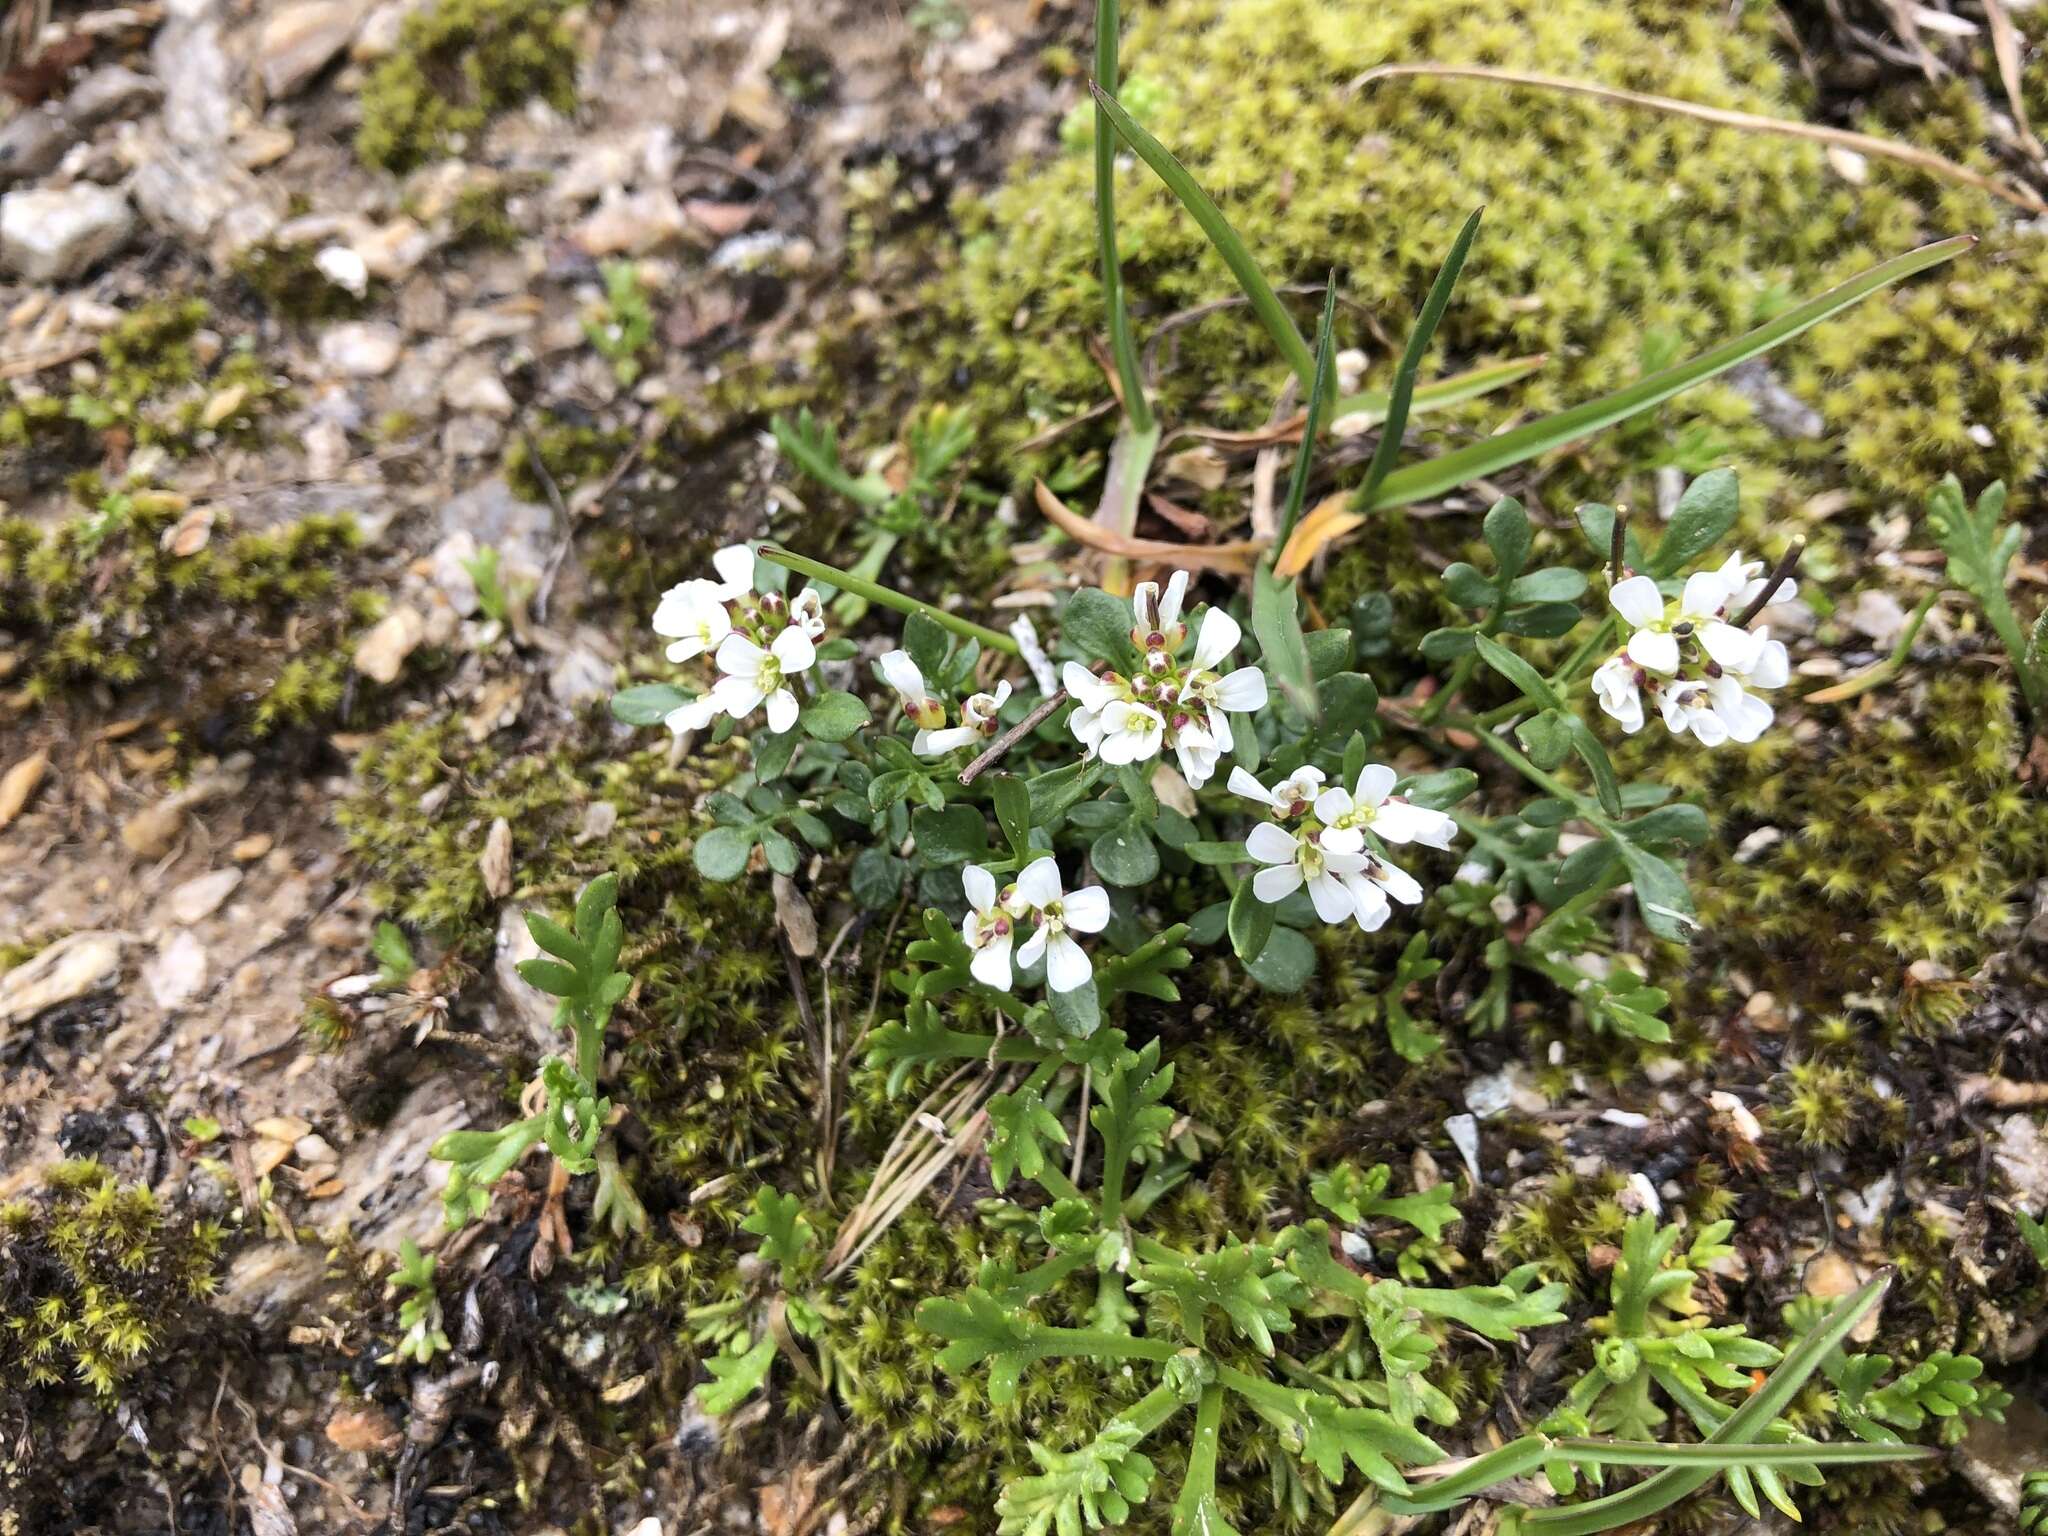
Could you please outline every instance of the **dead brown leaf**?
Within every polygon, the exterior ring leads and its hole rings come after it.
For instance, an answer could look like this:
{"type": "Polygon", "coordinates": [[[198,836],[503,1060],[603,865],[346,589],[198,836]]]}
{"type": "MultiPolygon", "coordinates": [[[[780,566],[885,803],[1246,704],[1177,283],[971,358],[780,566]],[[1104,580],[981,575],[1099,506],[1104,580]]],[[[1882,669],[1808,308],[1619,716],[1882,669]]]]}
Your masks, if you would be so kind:
{"type": "Polygon", "coordinates": [[[1265,546],[1262,541],[1250,540],[1208,545],[1197,545],[1118,534],[1072,512],[1042,481],[1035,484],[1036,500],[1042,515],[1077,542],[1095,550],[1133,560],[1165,563],[1187,568],[1206,568],[1247,576],[1265,546]]]}
{"type": "Polygon", "coordinates": [[[40,751],[14,764],[0,779],[0,829],[4,829],[21,813],[42,781],[49,764],[48,751],[40,751]]]}
{"type": "Polygon", "coordinates": [[[484,848],[479,858],[479,868],[487,893],[494,899],[503,899],[512,892],[512,836],[509,822],[502,816],[493,821],[487,835],[484,848]]]}

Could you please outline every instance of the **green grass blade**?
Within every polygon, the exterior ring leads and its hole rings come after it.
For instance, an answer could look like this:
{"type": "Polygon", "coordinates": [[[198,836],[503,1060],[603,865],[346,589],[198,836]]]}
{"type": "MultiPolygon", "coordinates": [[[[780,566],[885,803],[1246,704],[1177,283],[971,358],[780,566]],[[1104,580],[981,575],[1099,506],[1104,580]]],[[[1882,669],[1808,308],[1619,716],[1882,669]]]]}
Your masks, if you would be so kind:
{"type": "Polygon", "coordinates": [[[1477,232],[1483,212],[1482,207],[1469,214],[1444,261],[1412,329],[1394,378],[1386,420],[1365,478],[1355,496],[1355,506],[1370,507],[1374,494],[1391,472],[1401,444],[1421,362],[1441,320],[1477,232]]]}
{"type": "Polygon", "coordinates": [[[1317,437],[1326,419],[1327,386],[1333,382],[1334,324],[1337,288],[1334,270],[1325,283],[1325,299],[1318,335],[1314,377],[1305,414],[1301,444],[1292,471],[1287,495],[1274,537],[1265,557],[1268,565],[1285,546],[1304,506],[1317,437]]]}
{"type": "Polygon", "coordinates": [[[1930,1459],[1940,1454],[1934,1448],[1893,1443],[1844,1442],[1729,1445],[1689,1444],[1562,1438],[1554,1442],[1556,1457],[1573,1463],[1628,1466],[1659,1466],[1764,1467],[1868,1464],[1930,1459]]]}
{"type": "MultiPolygon", "coordinates": [[[[1098,100],[1095,117],[1094,163],[1098,247],[1110,345],[1123,397],[1124,410],[1135,432],[1142,434],[1154,429],[1154,418],[1145,391],[1130,327],[1122,279],[1117,237],[1114,191],[1115,139],[1107,113],[1098,100]]],[[[1120,25],[1119,0],[1097,0],[1095,69],[1098,94],[1113,101],[1120,77],[1118,58],[1120,25]]]]}
{"type": "Polygon", "coordinates": [[[1124,141],[1148,164],[1191,215],[1232,272],[1251,307],[1307,391],[1312,387],[1315,361],[1306,341],[1241,239],[1213,201],[1172,153],[1138,123],[1097,83],[1092,87],[1099,113],[1106,115],[1124,141]]]}
{"type": "Polygon", "coordinates": [[[1528,1474],[1552,1456],[1549,1441],[1537,1434],[1518,1439],[1472,1461],[1460,1471],[1433,1482],[1417,1482],[1411,1495],[1402,1496],[1380,1493],[1377,1506],[1396,1516],[1413,1516],[1444,1510],[1478,1494],[1495,1485],[1528,1474]]]}
{"type": "Polygon", "coordinates": [[[1397,507],[1434,497],[1532,458],[1653,407],[1800,334],[1879,289],[1955,257],[1975,244],[1976,236],[1964,235],[1929,244],[1891,259],[1790,310],[1762,326],[1620,390],[1430,460],[1392,472],[1381,481],[1368,504],[1373,510],[1397,507]]]}
{"type": "MultiPolygon", "coordinates": [[[[1410,415],[1445,409],[1500,389],[1541,369],[1548,361],[1547,354],[1534,354],[1417,385],[1410,404],[1410,415]]],[[[1391,398],[1387,391],[1365,390],[1339,399],[1331,413],[1332,420],[1361,415],[1369,418],[1368,424],[1375,425],[1385,421],[1391,398]]]]}
{"type": "MultiPolygon", "coordinates": [[[[1705,1446],[1723,1448],[1758,1444],[1757,1438],[1884,1293],[1892,1277],[1888,1270],[1844,1298],[1787,1354],[1762,1385],[1708,1437],[1705,1446]]],[[[1648,1519],[1711,1482],[1726,1463],[1668,1467],[1629,1489],[1577,1505],[1528,1512],[1522,1519],[1525,1536],[1589,1536],[1648,1519]]]]}

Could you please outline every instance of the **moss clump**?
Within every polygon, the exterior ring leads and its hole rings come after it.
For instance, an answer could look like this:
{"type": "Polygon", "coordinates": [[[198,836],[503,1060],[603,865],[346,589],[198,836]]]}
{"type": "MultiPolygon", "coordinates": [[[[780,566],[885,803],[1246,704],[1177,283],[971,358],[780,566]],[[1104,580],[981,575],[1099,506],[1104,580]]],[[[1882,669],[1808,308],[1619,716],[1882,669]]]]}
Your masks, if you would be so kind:
{"type": "Polygon", "coordinates": [[[328,279],[318,266],[316,249],[308,244],[281,245],[271,241],[250,246],[235,257],[230,271],[272,314],[298,321],[318,321],[344,318],[360,314],[369,304],[369,294],[359,297],[328,279]]]}
{"type": "Polygon", "coordinates": [[[145,488],[105,492],[90,477],[76,488],[94,510],[47,529],[18,518],[0,518],[0,624],[24,633],[29,645],[25,677],[30,698],[46,702],[66,686],[92,682],[128,687],[166,680],[172,659],[187,707],[260,737],[282,726],[309,724],[331,712],[338,701],[352,638],[374,615],[367,595],[343,595],[341,577],[354,563],[362,539],[353,518],[317,515],[280,529],[228,537],[217,527],[204,549],[182,557],[164,547],[187,508],[182,496],[145,488]]]}
{"type": "Polygon", "coordinates": [[[1755,745],[1705,753],[1670,753],[1657,772],[1682,793],[1701,791],[1707,803],[1730,807],[1694,878],[1704,924],[1734,948],[1743,968],[1781,995],[1832,1012],[1845,992],[1892,991],[1905,966],[1924,959],[1967,974],[1995,946],[2019,912],[2015,904],[2048,855],[2048,806],[2016,782],[2023,742],[2009,686],[1994,674],[1952,670],[1895,698],[1873,699],[1834,729],[1805,741],[1788,729],[1769,732],[1755,745]]]}
{"type": "Polygon", "coordinates": [[[356,150],[367,165],[403,174],[453,147],[456,140],[481,130],[492,116],[537,96],[563,114],[575,109],[577,48],[565,0],[443,0],[405,18],[397,52],[377,66],[363,90],[356,150]]]}
{"type": "MultiPolygon", "coordinates": [[[[2038,299],[2045,243],[2013,228],[1988,197],[1876,160],[1863,187],[1836,178],[1816,147],[1550,93],[1468,81],[1397,79],[1349,85],[1373,65],[1424,59],[1538,71],[1781,117],[1800,117],[1804,91],[1774,50],[1771,15],[1752,6],[1730,13],[1669,0],[1386,4],[1364,14],[1339,0],[1185,0],[1135,11],[1125,50],[1131,69],[1162,83],[1148,123],[1212,191],[1275,282],[1316,282],[1334,265],[1342,291],[1386,335],[1404,334],[1463,215],[1483,203],[1488,217],[1441,330],[1430,372],[1541,351],[1550,363],[1507,395],[1431,421],[1466,427],[1582,400],[1739,331],[1876,260],[1939,234],[1975,229],[1985,245],[1932,280],[1859,306],[1780,356],[1779,373],[1826,418],[1821,441],[1777,439],[1737,391],[1718,385],[1683,397],[1641,426],[1578,447],[1557,493],[1649,500],[1647,476],[1625,485],[1628,473],[1739,448],[1751,494],[1840,456],[1864,495],[1916,494],[1942,470],[2025,476],[2042,462],[2048,358],[2038,299]]],[[[1071,153],[1023,170],[1000,193],[963,211],[968,240],[934,297],[933,327],[897,357],[930,386],[971,378],[966,401],[1000,450],[1103,399],[1102,374],[1082,343],[1102,327],[1092,234],[1091,158],[1071,153]]],[[[1169,417],[1247,427],[1265,416],[1283,376],[1269,342],[1240,307],[1177,328],[1156,380],[1169,417]]],[[[1229,278],[1192,223],[1146,169],[1132,165],[1119,180],[1119,219],[1137,331],[1231,293],[1229,278]]],[[[1961,87],[1883,104],[1894,121],[1873,124],[1977,161],[1987,155],[1981,110],[1961,87]]],[[[1369,382],[1383,384],[1393,358],[1376,345],[1369,382]]],[[[1069,433],[1058,452],[1080,452],[1086,437],[1069,433]]]]}
{"type": "Polygon", "coordinates": [[[548,490],[535,464],[536,457],[560,494],[587,480],[600,479],[632,445],[633,434],[623,428],[605,428],[588,421],[571,421],[550,413],[531,436],[531,448],[526,433],[514,438],[507,448],[503,465],[508,485],[522,499],[538,502],[547,498],[548,490]]]}
{"type": "Polygon", "coordinates": [[[182,1312],[212,1292],[223,1234],[210,1222],[183,1223],[173,1218],[146,1189],[121,1185],[110,1171],[92,1161],[70,1161],[50,1169],[38,1194],[0,1206],[0,1413],[18,1414],[35,1394],[76,1386],[106,1403],[168,1337],[182,1312]]]}

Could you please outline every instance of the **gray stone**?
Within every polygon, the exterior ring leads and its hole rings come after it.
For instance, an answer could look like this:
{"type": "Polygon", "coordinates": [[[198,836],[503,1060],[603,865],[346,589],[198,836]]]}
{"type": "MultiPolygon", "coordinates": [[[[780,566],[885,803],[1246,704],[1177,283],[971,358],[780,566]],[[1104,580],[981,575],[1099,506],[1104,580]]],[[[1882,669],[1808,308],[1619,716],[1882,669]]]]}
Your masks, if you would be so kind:
{"type": "Polygon", "coordinates": [[[308,84],[347,47],[361,20],[361,7],[352,0],[301,0],[270,13],[257,36],[255,64],[266,94],[273,100],[292,96],[308,84]]]}
{"type": "Polygon", "coordinates": [[[63,116],[78,132],[88,132],[105,123],[135,116],[155,105],[164,95],[163,87],[154,79],[119,65],[107,65],[91,72],[70,93],[63,106],[63,116]]]}
{"type": "Polygon", "coordinates": [[[122,247],[133,233],[135,218],[124,193],[88,183],[66,188],[20,190],[0,197],[0,265],[31,282],[50,283],[71,280],[122,247]]]}
{"type": "Polygon", "coordinates": [[[319,346],[322,361],[340,373],[354,377],[380,377],[390,372],[399,360],[403,338],[396,326],[382,322],[348,322],[331,327],[321,338],[319,346]]]}
{"type": "Polygon", "coordinates": [[[553,512],[547,505],[523,501],[514,495],[503,480],[495,477],[481,481],[443,504],[440,527],[445,535],[466,529],[479,546],[496,546],[506,571],[539,574],[543,569],[557,537],[553,512]]]}
{"type": "Polygon", "coordinates": [[[0,1038],[4,1038],[5,1026],[26,1022],[46,1010],[85,995],[113,980],[118,973],[126,936],[115,931],[89,930],[67,935],[0,976],[0,1038]]]}
{"type": "Polygon", "coordinates": [[[40,177],[56,167],[78,135],[62,115],[43,109],[30,109],[20,113],[0,129],[0,185],[40,177]]]}

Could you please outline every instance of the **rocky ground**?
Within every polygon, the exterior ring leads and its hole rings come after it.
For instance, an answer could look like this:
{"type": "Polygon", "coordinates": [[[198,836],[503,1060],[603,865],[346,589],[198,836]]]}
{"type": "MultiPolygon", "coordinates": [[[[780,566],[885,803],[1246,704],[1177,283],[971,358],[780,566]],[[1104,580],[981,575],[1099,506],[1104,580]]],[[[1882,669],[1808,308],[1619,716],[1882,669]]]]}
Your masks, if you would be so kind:
{"type": "MultiPolygon", "coordinates": [[[[36,427],[0,431],[0,496],[29,529],[118,517],[118,535],[181,557],[331,516],[361,527],[337,589],[258,622],[223,594],[140,621],[140,676],[68,674],[50,688],[27,626],[0,607],[0,966],[0,1074],[0,1201],[31,1191],[52,1159],[89,1156],[231,1231],[216,1311],[164,1372],[130,1386],[118,1413],[80,1400],[20,1480],[0,1532],[661,1531],[837,1532],[881,1518],[858,1449],[830,1409],[734,1439],[683,1406],[693,1364],[661,1344],[676,1329],[541,1302],[562,1192],[533,1193],[534,1214],[442,1241],[435,1137],[503,1119],[508,1067],[552,1046],[551,1004],[516,979],[523,908],[562,900],[564,881],[513,876],[532,827],[492,811],[446,827],[475,889],[463,911],[493,947],[436,955],[366,1013],[376,922],[440,890],[357,856],[336,809],[363,789],[362,754],[392,724],[447,724],[451,740],[534,761],[605,732],[600,703],[647,651],[639,628],[660,580],[720,536],[837,527],[786,481],[758,401],[801,403],[823,369],[857,386],[842,421],[899,405],[871,354],[909,306],[949,200],[1052,148],[1078,87],[1044,67],[1046,49],[1086,47],[1088,18],[1057,0],[632,4],[555,10],[573,90],[536,90],[473,130],[366,164],[362,125],[388,122],[414,0],[153,0],[110,9],[12,7],[0,153],[0,380],[36,427]],[[402,1377],[378,1365],[396,1330],[385,1275],[404,1238],[439,1248],[453,1355],[402,1377]],[[74,408],[128,388],[105,340],[153,303],[200,298],[177,368],[101,418],[74,408]],[[329,684],[318,705],[274,728],[251,726],[292,659],[329,684]],[[619,1427],[659,1398],[663,1433],[650,1444],[619,1427]],[[514,601],[502,611],[470,562],[486,550],[514,601]],[[94,434],[55,449],[46,409],[94,434]],[[153,504],[107,510],[114,486],[147,486],[153,504]]],[[[2048,1148],[2038,1107],[2008,1081],[2041,1076],[2043,906],[2022,889],[1993,980],[1999,1018],[1956,1048],[1942,1130],[1983,1149],[1976,1190],[1935,1182],[1977,1278],[2021,1272],[2008,1243],[1986,1256],[1984,1201],[2048,1206],[2048,1148]]],[[[1477,1053],[1448,1108],[1548,1115],[1589,1171],[1608,1165],[1607,1090],[1580,1082],[1563,1110],[1496,1041],[1477,1053]]],[[[2048,1440],[2041,1411],[2022,1399],[2005,1434],[1976,1444],[1943,1508],[2011,1520],[2018,1468],[2048,1440]]],[[[1845,1290],[1861,1267],[1799,1233],[1775,1260],[1819,1295],[1845,1290]]],[[[91,548],[80,557],[85,608],[111,629],[127,593],[91,548]]],[[[578,847],[610,838],[619,810],[595,794],[556,803],[578,847]]],[[[1905,622],[1897,597],[1860,597],[1863,641],[1883,648],[1905,622]]],[[[1999,1323],[2016,1383],[2039,1342],[2039,1318],[1999,1323]]],[[[1674,1090],[1652,1107],[1704,1136],[1705,1100],[1674,1090]]],[[[1845,1172],[1866,1228],[1895,1193],[1845,1172]]],[[[481,806],[485,769],[462,759],[447,781],[481,806]]],[[[1757,987],[1744,1013],[1765,1037],[1783,1029],[1757,987]]],[[[705,1240],[679,1202],[670,1234],[685,1249],[705,1240]]],[[[562,772],[592,790],[604,772],[587,753],[562,772]]],[[[469,89],[427,69],[428,94],[469,89]]]]}

